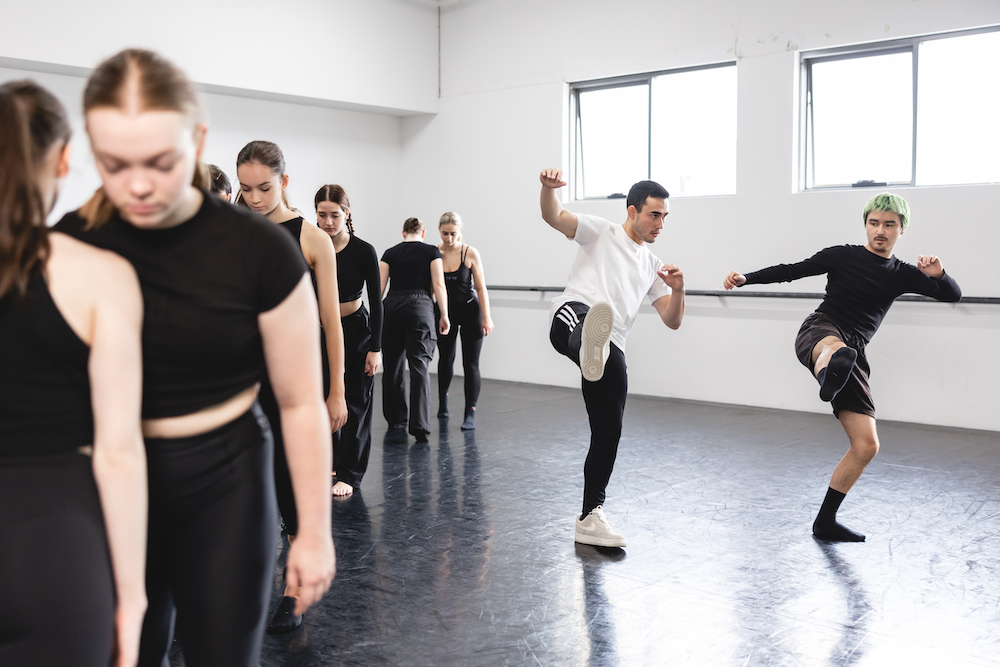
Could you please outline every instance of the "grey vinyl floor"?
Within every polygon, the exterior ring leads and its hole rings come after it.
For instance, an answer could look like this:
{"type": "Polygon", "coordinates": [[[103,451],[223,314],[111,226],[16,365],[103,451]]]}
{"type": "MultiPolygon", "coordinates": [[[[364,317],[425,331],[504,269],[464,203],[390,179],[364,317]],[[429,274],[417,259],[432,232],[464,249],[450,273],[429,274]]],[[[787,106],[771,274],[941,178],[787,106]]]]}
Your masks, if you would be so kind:
{"type": "MultiPolygon", "coordinates": [[[[833,416],[629,396],[619,455],[605,507],[611,521],[630,541],[626,550],[600,550],[573,544],[573,527],[582,492],[582,466],[590,436],[579,390],[486,380],[474,432],[461,432],[458,419],[442,423],[426,443],[387,434],[377,398],[372,459],[360,493],[332,506],[339,571],[331,591],[294,634],[266,638],[262,665],[476,665],[907,666],[998,665],[1000,654],[1000,434],[885,422],[878,426],[883,449],[840,509],[842,522],[869,536],[863,544],[825,544],[811,538],[810,527],[834,466],[847,448],[847,439],[833,416]]],[[[461,378],[455,378],[453,414],[461,412],[461,378]]],[[[281,552],[272,609],[280,597],[281,552]]]]}

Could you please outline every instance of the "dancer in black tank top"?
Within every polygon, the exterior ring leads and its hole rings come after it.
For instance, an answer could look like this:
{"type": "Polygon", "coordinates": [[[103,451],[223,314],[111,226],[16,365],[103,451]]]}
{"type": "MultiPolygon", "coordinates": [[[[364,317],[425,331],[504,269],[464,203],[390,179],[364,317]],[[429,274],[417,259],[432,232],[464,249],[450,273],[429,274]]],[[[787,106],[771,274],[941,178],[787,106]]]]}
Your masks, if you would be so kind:
{"type": "Polygon", "coordinates": [[[465,394],[465,406],[462,430],[473,430],[475,426],[475,413],[481,386],[479,362],[483,338],[494,330],[480,253],[476,249],[461,242],[462,220],[456,212],[446,212],[439,219],[439,233],[443,241],[438,247],[442,256],[451,327],[450,333],[438,337],[439,360],[438,369],[439,401],[438,418],[448,418],[448,393],[453,374],[457,338],[461,333],[465,394]]]}
{"type": "MultiPolygon", "coordinates": [[[[332,243],[326,234],[291,210],[285,192],[288,182],[283,153],[276,144],[266,141],[251,141],[240,151],[236,163],[240,186],[237,203],[265,215],[288,233],[299,248],[310,269],[312,282],[318,299],[321,324],[320,337],[323,383],[332,431],[337,431],[346,422],[347,416],[344,394],[343,367],[343,331],[339,315],[336,259],[332,243]]],[[[292,485],[284,450],[284,441],[278,403],[269,382],[266,377],[262,385],[259,400],[274,432],[275,449],[274,462],[275,487],[278,505],[290,544],[298,533],[298,522],[292,485]]],[[[282,600],[267,630],[272,634],[292,631],[301,625],[302,616],[294,613],[298,592],[286,587],[282,600]]]]}
{"type": "Polygon", "coordinates": [[[288,586],[300,588],[297,614],[318,600],[331,585],[335,564],[330,528],[329,474],[330,458],[329,416],[321,394],[317,307],[301,251],[287,235],[264,217],[220,201],[207,193],[207,171],[198,163],[207,131],[193,86],[172,64],[151,52],[131,49],[112,57],[93,70],[84,92],[84,114],[103,188],[78,212],[66,216],[57,226],[94,245],[116,251],[131,263],[138,274],[145,305],[143,332],[143,424],[149,472],[149,541],[146,582],[149,607],[144,621],[139,660],[141,666],[160,667],[165,663],[176,620],[186,664],[241,667],[258,664],[274,570],[276,543],[271,431],[256,401],[257,388],[266,370],[279,401],[288,460],[296,493],[299,534],[287,558],[288,586]]]}
{"type": "Polygon", "coordinates": [[[437,334],[446,335],[450,328],[447,312],[447,298],[439,249],[421,242],[427,230],[418,218],[408,218],[403,225],[403,242],[385,251],[380,261],[380,292],[384,294],[388,283],[390,293],[384,298],[385,316],[383,339],[385,370],[383,377],[383,412],[391,430],[400,430],[408,426],[408,430],[418,441],[426,442],[430,431],[430,399],[429,366],[432,359],[437,334]],[[409,415],[405,396],[404,359],[409,364],[411,381],[409,415]],[[442,309],[436,318],[431,296],[432,292],[442,309]]]}
{"type": "Polygon", "coordinates": [[[7,667],[108,666],[134,665],[145,606],[146,470],[140,427],[142,299],[134,270],[123,259],[46,229],[46,217],[55,200],[57,181],[68,173],[70,127],[62,106],[51,94],[28,80],[0,85],[0,238],[6,239],[0,250],[0,545],[0,665],[7,667]]]}
{"type": "Polygon", "coordinates": [[[373,409],[372,405],[374,376],[381,365],[382,308],[378,259],[373,247],[355,235],[348,196],[339,185],[323,185],[314,197],[318,226],[329,235],[336,251],[340,308],[345,340],[344,378],[348,417],[347,422],[334,436],[334,464],[337,480],[331,492],[336,497],[346,497],[359,487],[367,468],[370,451],[373,409]],[[361,299],[366,289],[371,315],[361,299]]]}

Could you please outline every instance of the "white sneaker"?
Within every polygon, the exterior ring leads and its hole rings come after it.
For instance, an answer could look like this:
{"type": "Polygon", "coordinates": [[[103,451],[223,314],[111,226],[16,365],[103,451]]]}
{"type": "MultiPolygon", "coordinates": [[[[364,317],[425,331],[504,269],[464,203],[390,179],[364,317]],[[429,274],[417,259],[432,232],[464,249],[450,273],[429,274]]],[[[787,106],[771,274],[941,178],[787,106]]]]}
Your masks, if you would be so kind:
{"type": "Polygon", "coordinates": [[[615,533],[612,524],[607,520],[602,506],[598,506],[582,520],[576,518],[575,542],[596,546],[609,547],[626,547],[626,540],[623,535],[615,533]]]}
{"type": "Polygon", "coordinates": [[[591,308],[584,319],[579,357],[580,367],[584,378],[591,382],[596,382],[603,377],[606,362],[609,356],[611,335],[614,327],[614,312],[612,306],[606,302],[599,302],[591,308]]]}

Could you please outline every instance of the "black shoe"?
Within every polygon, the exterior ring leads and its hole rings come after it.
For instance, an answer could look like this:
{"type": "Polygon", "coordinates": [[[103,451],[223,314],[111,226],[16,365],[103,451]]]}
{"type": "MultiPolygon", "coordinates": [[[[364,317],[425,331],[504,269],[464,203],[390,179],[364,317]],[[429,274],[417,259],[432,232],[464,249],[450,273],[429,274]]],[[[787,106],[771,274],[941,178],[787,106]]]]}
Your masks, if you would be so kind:
{"type": "Polygon", "coordinates": [[[405,422],[394,424],[389,424],[388,429],[390,431],[401,431],[406,429],[407,423],[405,422]]]}
{"type": "Polygon", "coordinates": [[[429,431],[417,431],[411,434],[414,435],[416,442],[421,443],[425,443],[429,441],[429,431]]]}
{"type": "Polygon", "coordinates": [[[295,615],[294,611],[297,600],[292,597],[284,596],[279,605],[267,628],[267,634],[282,634],[291,632],[301,626],[303,619],[303,615],[295,615]]]}
{"type": "Polygon", "coordinates": [[[437,417],[440,418],[445,419],[449,417],[448,404],[448,395],[447,393],[439,399],[439,409],[437,413],[437,417]]]}

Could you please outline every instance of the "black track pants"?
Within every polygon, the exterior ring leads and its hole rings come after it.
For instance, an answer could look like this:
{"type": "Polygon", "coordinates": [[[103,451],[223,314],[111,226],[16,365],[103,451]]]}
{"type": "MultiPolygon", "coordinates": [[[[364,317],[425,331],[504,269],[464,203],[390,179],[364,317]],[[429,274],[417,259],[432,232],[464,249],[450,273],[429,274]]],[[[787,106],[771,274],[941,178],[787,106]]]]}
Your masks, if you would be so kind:
{"type": "Polygon", "coordinates": [[[429,366],[432,361],[436,339],[433,303],[429,295],[424,292],[389,292],[384,301],[383,348],[384,362],[384,371],[382,383],[384,416],[391,428],[409,423],[408,432],[413,435],[422,435],[430,432],[430,395],[429,366]],[[404,359],[410,366],[410,402],[408,419],[404,373],[404,359]]]}
{"type": "MultiPolygon", "coordinates": [[[[589,382],[581,377],[582,391],[588,414],[591,430],[591,441],[584,468],[585,485],[582,512],[585,515],[605,501],[605,493],[614,465],[622,429],[623,416],[627,395],[627,369],[624,353],[612,343],[603,378],[596,382],[589,382]]],[[[590,307],[578,302],[572,302],[562,307],[572,310],[575,316],[568,319],[578,321],[573,328],[558,316],[554,318],[550,331],[550,341],[555,349],[579,365],[579,356],[582,326],[590,307]]]]}
{"type": "Polygon", "coordinates": [[[374,378],[365,374],[365,363],[371,340],[370,318],[367,309],[362,305],[356,312],[342,319],[345,342],[345,393],[348,415],[347,423],[333,435],[334,451],[334,465],[338,480],[358,487],[367,469],[370,451],[373,413],[373,396],[374,378]]]}
{"type": "MultiPolygon", "coordinates": [[[[449,319],[452,327],[447,335],[438,337],[439,362],[438,367],[438,379],[439,397],[441,404],[446,404],[446,399],[453,376],[453,369],[456,353],[458,338],[461,337],[464,379],[465,408],[466,412],[472,407],[476,406],[481,388],[481,378],[479,363],[483,340],[482,325],[483,316],[478,299],[474,297],[464,303],[453,303],[449,300],[449,319]]],[[[435,315],[437,319],[439,311],[435,305],[435,315]]]]}

